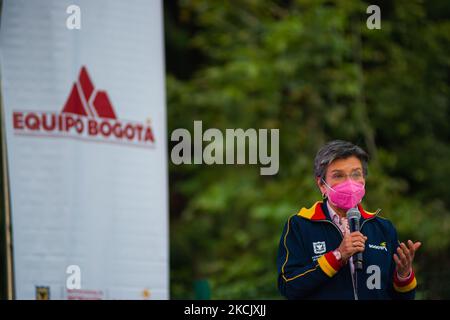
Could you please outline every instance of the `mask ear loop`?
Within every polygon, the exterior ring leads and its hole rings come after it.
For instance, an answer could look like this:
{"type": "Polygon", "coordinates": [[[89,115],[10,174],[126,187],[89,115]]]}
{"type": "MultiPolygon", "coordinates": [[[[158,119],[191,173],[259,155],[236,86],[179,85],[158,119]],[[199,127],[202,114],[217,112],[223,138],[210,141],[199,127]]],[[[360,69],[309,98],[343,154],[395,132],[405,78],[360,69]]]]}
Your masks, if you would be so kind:
{"type": "MultiPolygon", "coordinates": [[[[330,189],[332,189],[325,181],[322,177],[321,179],[326,186],[330,189]]],[[[327,199],[328,197],[326,193],[323,193],[322,195],[322,199],[327,199]]]]}
{"type": "Polygon", "coordinates": [[[334,189],[326,183],[326,181],[322,178],[323,183],[330,189],[334,191],[334,189]]]}

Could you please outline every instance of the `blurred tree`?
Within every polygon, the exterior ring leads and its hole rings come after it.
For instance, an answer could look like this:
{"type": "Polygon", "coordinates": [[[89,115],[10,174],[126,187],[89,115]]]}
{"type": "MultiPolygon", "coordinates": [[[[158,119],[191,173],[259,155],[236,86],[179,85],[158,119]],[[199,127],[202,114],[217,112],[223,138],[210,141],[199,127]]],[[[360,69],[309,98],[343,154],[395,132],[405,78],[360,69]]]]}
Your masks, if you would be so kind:
{"type": "Polygon", "coordinates": [[[239,2],[196,0],[165,3],[168,123],[170,132],[176,128],[193,128],[193,120],[203,120],[203,128],[280,128],[280,170],[277,176],[260,176],[258,166],[220,166],[192,165],[170,166],[171,228],[171,298],[194,298],[193,285],[195,279],[210,279],[212,298],[277,298],[275,257],[283,224],[290,215],[320,198],[312,173],[312,163],[317,149],[328,140],[340,138],[352,141],[368,150],[372,157],[365,205],[370,210],[383,207],[384,216],[396,223],[401,239],[421,239],[423,246],[417,258],[420,298],[450,298],[450,274],[442,268],[442,263],[450,263],[450,225],[448,185],[450,181],[448,103],[450,25],[448,21],[450,6],[447,1],[409,1],[373,2],[381,7],[381,30],[367,30],[366,25],[368,1],[265,1],[247,0],[239,2]],[[440,261],[431,265],[425,261],[440,261]]]}

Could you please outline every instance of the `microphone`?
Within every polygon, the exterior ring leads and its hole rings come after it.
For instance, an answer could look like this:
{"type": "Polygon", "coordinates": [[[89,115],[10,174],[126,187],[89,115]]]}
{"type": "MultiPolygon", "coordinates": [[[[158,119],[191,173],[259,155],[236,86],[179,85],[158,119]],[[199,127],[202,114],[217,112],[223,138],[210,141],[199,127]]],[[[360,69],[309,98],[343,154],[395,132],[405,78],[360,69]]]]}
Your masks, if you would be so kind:
{"type": "MultiPolygon", "coordinates": [[[[360,231],[360,221],[361,215],[358,209],[354,208],[352,208],[348,210],[346,214],[349,226],[350,232],[360,231]]],[[[363,256],[362,252],[358,252],[353,258],[353,262],[356,270],[362,270],[363,266],[363,256]]]]}

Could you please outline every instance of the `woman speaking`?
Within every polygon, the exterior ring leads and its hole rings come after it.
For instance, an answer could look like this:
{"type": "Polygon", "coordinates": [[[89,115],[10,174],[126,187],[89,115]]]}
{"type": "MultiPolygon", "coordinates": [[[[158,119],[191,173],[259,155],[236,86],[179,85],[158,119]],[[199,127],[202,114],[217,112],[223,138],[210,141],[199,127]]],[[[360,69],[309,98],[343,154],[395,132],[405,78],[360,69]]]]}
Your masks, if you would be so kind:
{"type": "Polygon", "coordinates": [[[326,144],[317,153],[314,164],[314,174],[323,199],[309,208],[302,208],[299,212],[288,219],[281,236],[277,258],[278,274],[278,285],[280,293],[289,299],[414,299],[417,284],[412,265],[415,253],[420,246],[420,242],[399,243],[396,230],[391,222],[379,216],[380,208],[374,213],[364,210],[360,203],[365,194],[365,181],[368,171],[368,155],[363,149],[349,142],[337,140],[326,144]]]}

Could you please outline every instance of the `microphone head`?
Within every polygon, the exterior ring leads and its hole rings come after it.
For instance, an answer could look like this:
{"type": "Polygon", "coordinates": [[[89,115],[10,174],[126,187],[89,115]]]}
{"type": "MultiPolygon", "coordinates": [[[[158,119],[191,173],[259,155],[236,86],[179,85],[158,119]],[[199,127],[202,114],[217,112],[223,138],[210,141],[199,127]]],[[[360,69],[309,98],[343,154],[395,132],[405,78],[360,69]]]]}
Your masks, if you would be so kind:
{"type": "Polygon", "coordinates": [[[361,214],[357,208],[352,208],[348,210],[346,214],[348,220],[357,219],[359,221],[360,217],[361,219],[361,214]]]}

